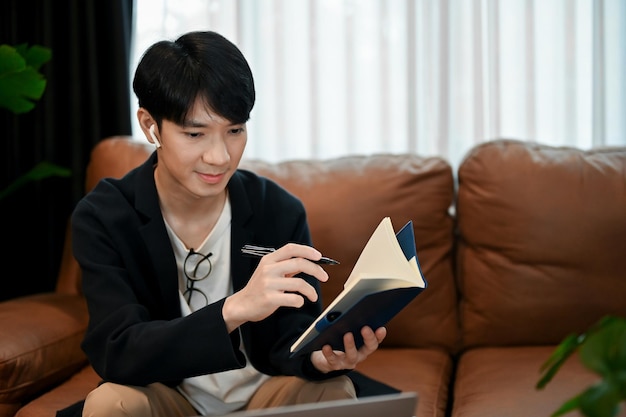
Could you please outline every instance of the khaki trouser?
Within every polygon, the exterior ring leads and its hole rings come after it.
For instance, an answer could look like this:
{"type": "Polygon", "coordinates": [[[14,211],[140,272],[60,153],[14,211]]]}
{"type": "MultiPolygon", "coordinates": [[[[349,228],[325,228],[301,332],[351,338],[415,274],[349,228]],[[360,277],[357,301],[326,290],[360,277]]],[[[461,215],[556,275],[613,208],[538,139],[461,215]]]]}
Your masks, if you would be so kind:
{"type": "MultiPolygon", "coordinates": [[[[177,390],[158,383],[151,384],[145,387],[128,386],[111,383],[104,383],[90,393],[85,402],[83,416],[90,417],[104,416],[109,417],[180,417],[197,416],[198,412],[190,404],[177,390]]],[[[295,377],[280,376],[271,378],[261,385],[244,409],[257,409],[281,406],[351,398],[356,398],[354,386],[348,377],[343,376],[319,382],[311,382],[295,377]]]]}

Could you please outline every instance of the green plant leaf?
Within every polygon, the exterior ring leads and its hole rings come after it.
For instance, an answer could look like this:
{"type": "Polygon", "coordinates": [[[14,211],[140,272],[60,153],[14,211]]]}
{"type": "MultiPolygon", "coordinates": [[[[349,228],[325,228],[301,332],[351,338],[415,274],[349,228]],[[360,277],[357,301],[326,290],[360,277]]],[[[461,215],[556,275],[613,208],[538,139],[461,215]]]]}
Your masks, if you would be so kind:
{"type": "Polygon", "coordinates": [[[6,188],[0,192],[0,199],[4,198],[30,181],[34,181],[54,176],[63,177],[68,177],[72,174],[70,170],[45,161],[38,164],[25,174],[17,179],[6,188]]]}
{"type": "Polygon", "coordinates": [[[24,69],[26,66],[26,62],[22,56],[15,48],[4,44],[0,46],[0,74],[3,74],[24,69]]]}
{"type": "Polygon", "coordinates": [[[552,417],[556,417],[567,413],[576,409],[580,408],[580,404],[579,403],[581,394],[578,395],[568,400],[558,409],[550,416],[552,417]]]}
{"type": "Polygon", "coordinates": [[[610,380],[619,378],[618,370],[626,370],[626,319],[617,317],[607,316],[602,319],[589,335],[586,341],[580,348],[580,355],[582,363],[587,367],[605,378],[610,380]]]}
{"type": "MultiPolygon", "coordinates": [[[[30,47],[26,44],[21,44],[14,47],[4,44],[0,48],[0,107],[7,109],[16,114],[24,113],[33,109],[36,101],[40,99],[46,87],[46,81],[44,77],[39,71],[42,65],[50,60],[52,56],[51,49],[36,45],[30,47]]],[[[28,172],[17,179],[6,188],[0,191],[0,200],[29,182],[53,176],[67,177],[71,175],[71,170],[46,162],[41,162],[28,172]]]]}
{"type": "Polygon", "coordinates": [[[38,46],[29,48],[24,44],[15,48],[8,45],[0,45],[0,107],[7,109],[16,114],[24,113],[33,109],[36,101],[40,99],[46,87],[46,81],[42,74],[38,71],[42,64],[48,61],[52,57],[49,49],[38,46]]]}
{"type": "Polygon", "coordinates": [[[20,44],[15,47],[16,51],[25,59],[26,65],[31,67],[38,71],[42,65],[49,61],[52,57],[51,49],[38,45],[34,45],[30,47],[26,44],[20,44]]]}
{"type": "Polygon", "coordinates": [[[581,394],[579,398],[579,407],[582,413],[588,417],[615,417],[619,410],[620,397],[619,393],[613,385],[607,381],[604,380],[599,383],[590,387],[581,394]]]}
{"type": "Polygon", "coordinates": [[[602,379],[596,384],[588,388],[580,394],[564,403],[552,416],[556,417],[578,408],[586,417],[615,417],[619,412],[621,403],[626,400],[626,318],[607,315],[596,323],[586,332],[578,336],[572,335],[565,338],[543,365],[541,369],[545,372],[537,385],[538,389],[543,388],[552,378],[567,358],[578,349],[581,362],[589,369],[598,374],[602,379]]]}
{"type": "Polygon", "coordinates": [[[543,389],[548,382],[552,380],[554,376],[564,363],[578,348],[584,341],[586,335],[580,335],[570,334],[561,342],[542,366],[540,370],[544,372],[543,376],[541,377],[536,386],[537,389],[543,389]]]}

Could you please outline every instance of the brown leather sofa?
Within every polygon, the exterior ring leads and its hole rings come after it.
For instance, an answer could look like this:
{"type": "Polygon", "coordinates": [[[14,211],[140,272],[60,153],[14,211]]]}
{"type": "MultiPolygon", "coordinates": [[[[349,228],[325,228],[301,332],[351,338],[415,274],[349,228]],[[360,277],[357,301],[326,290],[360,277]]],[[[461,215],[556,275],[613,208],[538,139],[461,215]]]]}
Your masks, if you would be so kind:
{"type": "MultiPolygon", "coordinates": [[[[396,228],[411,219],[414,223],[419,260],[430,287],[388,324],[388,336],[381,348],[358,369],[405,391],[418,392],[417,417],[549,416],[560,404],[597,380],[576,358],[571,358],[544,391],[535,390],[541,365],[566,334],[583,331],[606,313],[626,315],[626,148],[584,151],[500,139],[472,148],[455,173],[450,164],[441,158],[401,155],[353,156],[323,161],[296,161],[273,164],[247,160],[242,165],[273,178],[302,199],[307,208],[315,246],[342,263],[327,269],[332,279],[322,287],[326,302],[337,294],[371,232],[384,216],[390,216],[396,228]]],[[[87,311],[81,295],[80,271],[71,253],[69,233],[56,292],[25,297],[0,303],[0,416],[53,416],[56,410],[83,398],[100,380],[89,365],[79,346],[87,321],[87,311]]],[[[153,150],[143,141],[131,141],[127,136],[104,140],[94,149],[87,175],[87,191],[103,176],[120,176],[141,162],[153,150]]]]}

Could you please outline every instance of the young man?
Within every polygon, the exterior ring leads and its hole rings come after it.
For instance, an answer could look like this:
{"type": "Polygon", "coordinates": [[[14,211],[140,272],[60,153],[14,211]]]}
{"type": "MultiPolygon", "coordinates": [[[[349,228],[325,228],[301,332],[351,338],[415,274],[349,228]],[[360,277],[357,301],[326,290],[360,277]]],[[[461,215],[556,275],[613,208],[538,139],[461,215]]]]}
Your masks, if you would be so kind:
{"type": "Polygon", "coordinates": [[[83,289],[89,306],[90,322],[82,347],[104,382],[85,399],[83,416],[181,416],[222,414],[235,410],[355,397],[357,389],[347,374],[379,347],[387,330],[363,328],[364,346],[357,350],[351,333],[344,336],[344,351],[334,351],[328,346],[309,355],[289,359],[289,347],[320,313],[319,284],[329,277],[316,261],[322,256],[312,245],[303,204],[271,181],[237,169],[247,141],[246,125],[255,100],[253,77],[244,57],[235,45],[214,32],[191,32],[172,42],[158,42],[147,50],[137,68],[133,86],[139,102],[138,119],[147,140],[155,145],[155,151],[145,163],[118,180],[105,179],[77,205],[72,217],[73,251],[82,269],[83,289]],[[246,243],[279,248],[259,260],[242,257],[239,249],[246,243]]]}

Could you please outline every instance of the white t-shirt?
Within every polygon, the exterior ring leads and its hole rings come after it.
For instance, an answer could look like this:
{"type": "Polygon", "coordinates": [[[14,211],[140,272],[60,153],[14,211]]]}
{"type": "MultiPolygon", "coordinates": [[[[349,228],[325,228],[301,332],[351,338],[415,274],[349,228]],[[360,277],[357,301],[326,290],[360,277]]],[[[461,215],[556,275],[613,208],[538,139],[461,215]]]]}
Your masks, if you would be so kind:
{"type": "MultiPolygon", "coordinates": [[[[185,379],[178,387],[179,392],[203,415],[215,415],[224,414],[239,409],[244,406],[262,383],[270,377],[259,372],[247,361],[245,368],[199,376],[185,379]]],[[[207,297],[210,304],[230,295],[233,291],[230,267],[231,207],[228,198],[222,212],[214,228],[199,248],[193,248],[195,252],[205,255],[212,253],[209,259],[212,265],[212,270],[206,278],[195,282],[194,288],[202,291],[207,297]]],[[[187,287],[186,278],[183,271],[183,265],[189,250],[177,236],[166,222],[166,227],[176,256],[179,279],[179,293],[182,315],[186,316],[199,309],[205,307],[206,300],[201,294],[193,293],[189,304],[183,295],[187,287]]],[[[239,348],[246,355],[242,344],[239,348]]]]}

